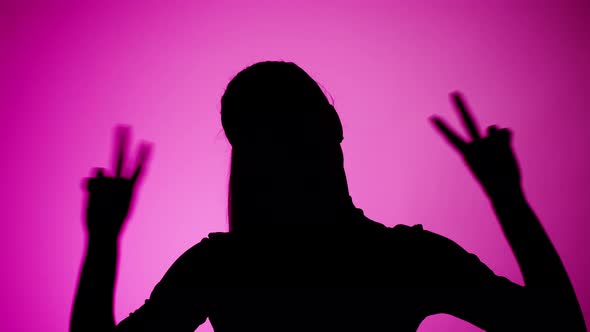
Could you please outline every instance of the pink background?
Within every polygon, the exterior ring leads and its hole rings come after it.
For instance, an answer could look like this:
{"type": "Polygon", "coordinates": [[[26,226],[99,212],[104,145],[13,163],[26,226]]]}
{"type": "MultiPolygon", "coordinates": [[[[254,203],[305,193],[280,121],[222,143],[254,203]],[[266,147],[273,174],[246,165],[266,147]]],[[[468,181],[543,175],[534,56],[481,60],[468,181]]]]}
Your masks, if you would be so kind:
{"type": "MultiPolygon", "coordinates": [[[[454,240],[477,255],[497,273],[522,284],[522,275],[485,197],[459,157],[433,129],[426,118],[439,113],[461,130],[447,94],[456,89],[463,91],[483,127],[493,123],[512,128],[526,193],[562,258],[579,297],[587,320],[590,316],[590,268],[586,253],[589,248],[589,143],[590,6],[588,1],[489,1],[486,5],[470,1],[183,1],[99,2],[92,4],[18,1],[0,1],[0,146],[3,156],[0,166],[2,212],[0,294],[0,331],[66,331],[86,238],[81,217],[84,196],[79,183],[96,166],[112,167],[112,129],[118,122],[133,126],[134,145],[142,138],[154,143],[153,157],[145,175],[131,219],[122,240],[116,299],[116,321],[140,306],[175,258],[209,232],[226,230],[226,197],[230,148],[221,129],[219,100],[228,82],[240,69],[262,60],[292,60],[310,73],[332,96],[343,121],[345,162],[352,198],[368,217],[388,225],[417,223],[454,240]]],[[[428,317],[419,331],[479,331],[474,327],[447,315],[428,317]]]]}

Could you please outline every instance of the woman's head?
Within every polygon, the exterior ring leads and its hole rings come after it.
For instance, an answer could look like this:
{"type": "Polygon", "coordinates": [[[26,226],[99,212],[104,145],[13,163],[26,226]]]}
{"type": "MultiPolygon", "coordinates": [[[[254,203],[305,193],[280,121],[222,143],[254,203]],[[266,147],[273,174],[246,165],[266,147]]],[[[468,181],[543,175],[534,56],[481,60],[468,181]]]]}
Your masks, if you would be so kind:
{"type": "Polygon", "coordinates": [[[303,70],[292,62],[261,62],[248,67],[236,75],[228,85],[221,102],[221,110],[222,124],[229,141],[235,147],[243,147],[254,150],[272,145],[295,147],[310,145],[340,143],[342,139],[342,130],[339,118],[318,84],[303,70]]]}
{"type": "Polygon", "coordinates": [[[229,190],[229,218],[231,230],[247,228],[274,228],[280,224],[267,225],[271,217],[277,223],[304,212],[311,215],[319,213],[323,206],[330,206],[330,201],[342,196],[348,197],[341,150],[342,128],[338,115],[317,83],[303,70],[295,64],[286,62],[261,62],[248,67],[236,75],[228,85],[221,102],[221,115],[223,128],[232,147],[232,159],[229,190]],[[297,212],[291,211],[296,205],[297,212]]]}

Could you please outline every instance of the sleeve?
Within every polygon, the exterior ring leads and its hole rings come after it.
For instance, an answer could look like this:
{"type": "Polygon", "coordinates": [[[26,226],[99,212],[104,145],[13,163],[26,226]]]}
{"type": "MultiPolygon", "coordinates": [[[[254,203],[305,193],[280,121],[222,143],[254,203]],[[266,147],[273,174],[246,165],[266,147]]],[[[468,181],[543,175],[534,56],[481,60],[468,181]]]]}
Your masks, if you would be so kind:
{"type": "Polygon", "coordinates": [[[524,287],[514,283],[504,277],[498,276],[475,255],[468,252],[450,239],[423,229],[421,225],[411,227],[412,238],[414,250],[419,254],[419,270],[422,276],[420,279],[423,283],[424,300],[430,314],[445,313],[469,322],[487,331],[514,331],[539,330],[531,324],[540,320],[535,317],[535,301],[524,287]]]}
{"type": "Polygon", "coordinates": [[[192,332],[208,318],[208,304],[211,298],[211,272],[209,263],[212,259],[211,239],[205,238],[178,258],[155,287],[150,296],[141,307],[132,313],[117,325],[115,331],[165,331],[192,332]]]}

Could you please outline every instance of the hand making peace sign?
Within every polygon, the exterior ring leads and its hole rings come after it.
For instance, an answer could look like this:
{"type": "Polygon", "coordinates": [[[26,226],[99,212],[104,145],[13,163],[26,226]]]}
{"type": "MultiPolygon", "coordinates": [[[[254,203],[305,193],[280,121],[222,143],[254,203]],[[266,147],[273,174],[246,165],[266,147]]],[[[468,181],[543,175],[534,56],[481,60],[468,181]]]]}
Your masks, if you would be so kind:
{"type": "Polygon", "coordinates": [[[115,130],[115,142],[116,148],[114,162],[115,160],[115,173],[113,177],[106,176],[103,168],[94,168],[95,176],[86,179],[85,184],[89,194],[86,212],[86,220],[89,234],[92,236],[98,236],[117,237],[128,214],[133,195],[134,190],[150,153],[151,147],[148,143],[142,142],[140,145],[135,169],[130,177],[124,177],[124,165],[127,143],[130,133],[130,127],[118,126],[115,130]]]}
{"type": "Polygon", "coordinates": [[[460,93],[454,92],[451,97],[466,129],[469,133],[471,140],[470,142],[463,139],[438,116],[432,116],[431,119],[436,127],[448,141],[463,157],[469,167],[488,195],[492,199],[521,192],[520,172],[510,144],[511,134],[507,128],[500,129],[494,125],[487,127],[487,136],[482,137],[475,121],[466,106],[460,93]]]}

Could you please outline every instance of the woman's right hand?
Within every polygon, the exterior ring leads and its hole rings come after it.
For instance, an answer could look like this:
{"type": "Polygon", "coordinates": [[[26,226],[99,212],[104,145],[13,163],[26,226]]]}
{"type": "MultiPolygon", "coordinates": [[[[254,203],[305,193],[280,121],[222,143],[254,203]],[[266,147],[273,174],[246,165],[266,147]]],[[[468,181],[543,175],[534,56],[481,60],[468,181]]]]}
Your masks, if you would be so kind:
{"type": "Polygon", "coordinates": [[[108,238],[113,239],[117,238],[128,215],[134,192],[138,181],[149,155],[152,146],[144,141],[140,145],[137,160],[137,165],[130,177],[123,176],[124,168],[125,152],[130,129],[129,127],[118,126],[115,130],[115,142],[116,146],[115,163],[115,172],[114,176],[107,176],[103,168],[94,168],[94,177],[86,178],[85,187],[89,194],[86,209],[86,222],[88,231],[90,237],[108,238]]]}

